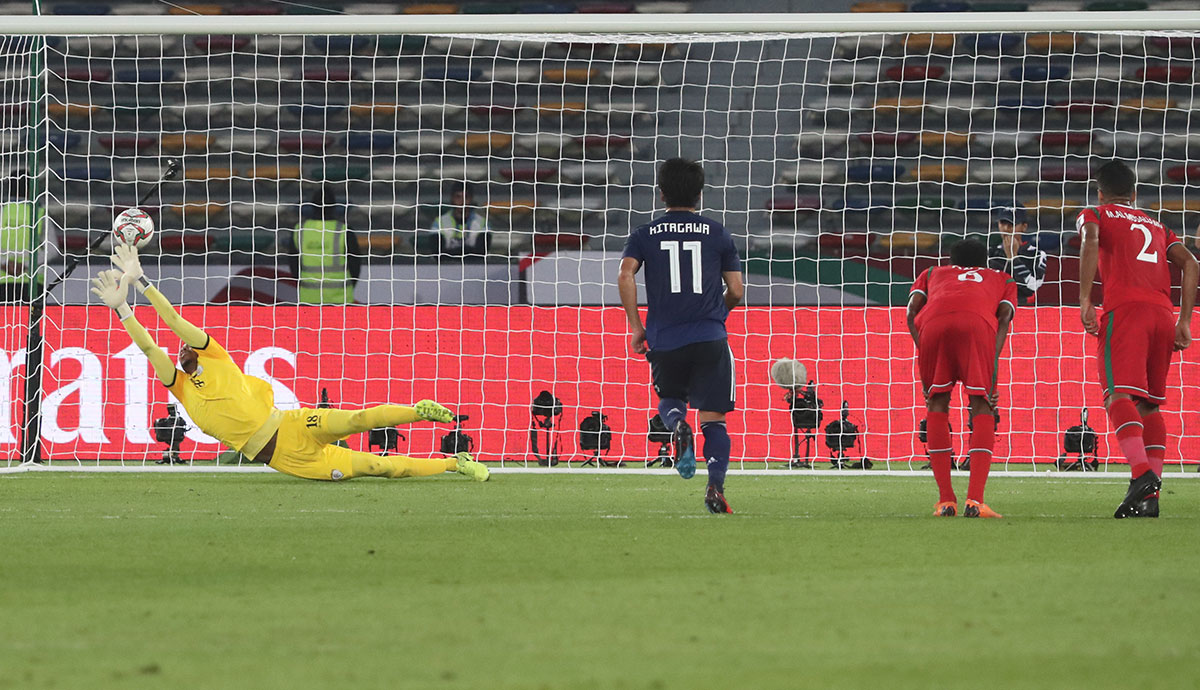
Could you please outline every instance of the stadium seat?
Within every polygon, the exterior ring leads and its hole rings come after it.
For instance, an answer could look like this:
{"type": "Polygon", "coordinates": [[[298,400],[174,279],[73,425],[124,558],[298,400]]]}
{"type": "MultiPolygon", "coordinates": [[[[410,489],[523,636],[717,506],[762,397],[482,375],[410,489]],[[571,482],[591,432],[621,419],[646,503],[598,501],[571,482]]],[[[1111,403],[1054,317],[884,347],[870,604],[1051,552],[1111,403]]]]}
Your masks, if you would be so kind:
{"type": "Polygon", "coordinates": [[[370,45],[370,37],[363,35],[326,35],[322,36],[313,36],[308,39],[314,52],[318,54],[336,56],[355,54],[370,45]]]}
{"type": "Polygon", "coordinates": [[[1178,199],[1164,200],[1160,202],[1151,203],[1150,208],[1154,211],[1175,213],[1196,212],[1200,212],[1200,199],[1178,199]]]}
{"type": "Polygon", "coordinates": [[[1135,111],[1139,113],[1147,111],[1155,111],[1159,112],[1178,108],[1178,105],[1175,99],[1158,97],[1131,97],[1121,101],[1119,108],[1123,111],[1135,111]]]}
{"type": "Polygon", "coordinates": [[[606,135],[598,134],[590,134],[572,138],[572,142],[584,150],[599,150],[610,154],[614,151],[631,148],[632,140],[630,136],[610,134],[606,135]]]}
{"type": "Polygon", "coordinates": [[[690,3],[673,0],[653,0],[646,2],[639,2],[636,7],[637,13],[662,14],[680,14],[687,13],[691,11],[690,3]]]}
{"type": "Polygon", "coordinates": [[[906,81],[937,80],[946,74],[946,67],[939,65],[895,65],[884,71],[887,78],[894,81],[906,81]]]}
{"type": "MultiPolygon", "coordinates": [[[[1051,163],[1041,166],[1039,179],[1049,182],[1072,181],[1088,181],[1090,177],[1090,172],[1086,163],[1070,164],[1051,163]]],[[[1028,181],[1018,179],[1014,182],[1028,181]]]]}
{"type": "Polygon", "coordinates": [[[948,33],[911,33],[905,35],[903,42],[903,51],[908,54],[927,54],[932,52],[943,54],[948,54],[952,52],[955,44],[955,35],[948,33]]]}
{"type": "Polygon", "coordinates": [[[488,214],[505,217],[532,215],[536,207],[535,199],[529,198],[527,199],[495,200],[490,202],[487,206],[488,214]]]}
{"type": "Polygon", "coordinates": [[[455,150],[463,150],[470,153],[485,153],[511,148],[513,136],[509,134],[497,133],[471,133],[456,138],[452,145],[455,150]]]}
{"type": "Polygon", "coordinates": [[[544,70],[542,74],[543,81],[550,83],[583,84],[591,83],[600,74],[600,70],[593,68],[553,68],[544,70]]]}
{"type": "Polygon", "coordinates": [[[1098,0],[1088,3],[1084,8],[1085,11],[1140,11],[1148,9],[1148,3],[1143,0],[1098,0]]]}
{"type": "Polygon", "coordinates": [[[434,81],[456,81],[465,82],[478,81],[483,77],[484,71],[479,68],[457,67],[432,67],[424,70],[423,75],[423,79],[434,81]]]}
{"type": "Polygon", "coordinates": [[[1028,3],[1024,2],[1013,2],[1005,0],[985,0],[987,1],[973,3],[970,8],[971,11],[982,12],[1023,12],[1029,9],[1028,3]]]}
{"type": "Polygon", "coordinates": [[[875,243],[877,249],[894,254],[921,254],[926,255],[936,253],[940,238],[938,233],[930,232],[901,230],[894,231],[889,234],[881,234],[877,236],[875,243]]]}
{"type": "Polygon", "coordinates": [[[785,184],[808,184],[833,183],[845,177],[845,165],[840,161],[829,159],[820,159],[776,164],[778,169],[778,182],[785,184]]]}
{"type": "Polygon", "coordinates": [[[414,132],[406,132],[398,134],[396,138],[396,144],[397,150],[407,153],[436,154],[441,154],[447,143],[447,135],[441,131],[427,130],[421,130],[414,132]]]}
{"type": "Polygon", "coordinates": [[[422,179],[424,168],[414,161],[409,163],[404,161],[377,163],[372,169],[372,179],[379,181],[394,182],[408,182],[422,179]]]}
{"type": "MultiPolygon", "coordinates": [[[[67,152],[77,148],[83,140],[83,136],[77,132],[50,132],[46,137],[49,146],[61,152],[67,152]]],[[[5,151],[20,150],[28,145],[28,136],[21,131],[10,131],[4,133],[11,136],[11,145],[6,142],[5,151]]]]}
{"type": "Polygon", "coordinates": [[[107,82],[111,81],[112,75],[112,70],[106,67],[92,66],[70,66],[62,71],[61,76],[67,81],[90,82],[107,82]]]}
{"type": "Polygon", "coordinates": [[[322,67],[307,68],[302,72],[303,79],[307,81],[314,81],[326,83],[333,82],[348,82],[354,79],[355,75],[352,69],[343,67],[336,67],[320,66],[322,67]]]}
{"type": "Polygon", "coordinates": [[[249,170],[249,177],[255,180],[299,180],[302,176],[302,171],[300,166],[296,165],[260,165],[249,170]]]}
{"type": "Polygon", "coordinates": [[[364,151],[382,153],[389,153],[395,150],[396,142],[395,135],[389,132],[352,132],[347,135],[345,144],[348,151],[364,151]]]}
{"type": "Polygon", "coordinates": [[[846,168],[846,180],[852,182],[892,182],[905,172],[905,166],[889,164],[867,164],[865,165],[851,165],[846,168]]]}
{"type": "Polygon", "coordinates": [[[141,83],[145,84],[154,83],[171,82],[175,74],[175,70],[167,68],[162,69],[148,68],[119,69],[116,73],[117,81],[125,83],[141,83]]]}
{"type": "Polygon", "coordinates": [[[455,14],[459,13],[460,7],[457,3],[421,3],[405,6],[402,11],[403,14],[414,15],[438,15],[455,14]]]}
{"type": "Polygon", "coordinates": [[[1190,164],[1175,166],[1167,170],[1167,178],[1176,182],[1191,182],[1200,181],[1200,164],[1190,164]]]}
{"type": "Polygon", "coordinates": [[[971,143],[975,135],[971,134],[925,130],[920,133],[920,145],[923,152],[940,152],[949,150],[966,149],[971,143]]]}
{"type": "Polygon", "coordinates": [[[183,178],[186,180],[231,180],[235,175],[235,170],[230,167],[185,167],[183,178]]]}
{"type": "Polygon", "coordinates": [[[1056,103],[1054,107],[1069,114],[1081,114],[1087,116],[1092,116],[1101,115],[1116,109],[1116,102],[1108,99],[1092,99],[1070,99],[1056,103]]]}
{"type": "Polygon", "coordinates": [[[579,184],[606,185],[616,181],[617,164],[606,160],[588,161],[579,161],[571,160],[560,163],[559,168],[559,175],[563,181],[579,184]]]}
{"type": "Polygon", "coordinates": [[[830,250],[837,253],[854,254],[864,253],[870,244],[871,236],[866,232],[847,232],[843,233],[829,232],[821,232],[818,236],[818,247],[824,250],[830,250]]]}
{"type": "Polygon", "coordinates": [[[244,50],[250,44],[251,38],[244,36],[230,36],[213,35],[197,37],[191,43],[200,53],[225,53],[244,50]]]}
{"type": "Polygon", "coordinates": [[[962,183],[966,181],[968,167],[964,164],[944,163],[922,164],[914,167],[910,174],[912,180],[920,182],[943,182],[962,183]]]}
{"type": "Polygon", "coordinates": [[[200,133],[190,134],[172,134],[164,135],[161,140],[161,150],[165,153],[173,153],[178,154],[207,153],[209,146],[209,135],[200,133]]]}
{"type": "Polygon", "coordinates": [[[1162,53],[1170,55],[1178,55],[1185,58],[1193,58],[1200,55],[1200,38],[1189,36],[1150,36],[1147,43],[1162,53]]]}
{"type": "Polygon", "coordinates": [[[768,202],[767,210],[773,214],[786,215],[805,214],[822,210],[822,199],[818,196],[798,196],[790,195],[775,197],[768,202]]]}
{"type": "Polygon", "coordinates": [[[1074,198],[1040,198],[1023,203],[1024,208],[1030,213],[1036,215],[1042,219],[1072,218],[1086,204],[1086,200],[1074,198]]]}
{"type": "Polygon", "coordinates": [[[315,180],[320,180],[332,182],[357,181],[371,180],[372,174],[372,169],[370,165],[364,164],[352,164],[338,161],[334,159],[325,161],[306,170],[304,175],[304,179],[315,180]]]}
{"type": "Polygon", "coordinates": [[[108,135],[99,137],[100,145],[112,152],[131,152],[140,153],[149,150],[157,141],[155,137],[147,135],[108,135]]]}
{"type": "Polygon", "coordinates": [[[233,9],[232,14],[251,16],[274,16],[283,14],[283,8],[277,5],[239,5],[233,9]]]}
{"type": "Polygon", "coordinates": [[[370,103],[360,103],[349,105],[350,116],[355,119],[378,120],[384,121],[393,120],[404,111],[405,106],[392,102],[374,102],[370,103]]]}
{"type": "Polygon", "coordinates": [[[322,152],[328,147],[331,138],[327,135],[314,133],[310,134],[280,136],[278,144],[279,150],[288,153],[315,153],[322,152]]]}
{"type": "Polygon", "coordinates": [[[110,14],[112,9],[110,5],[106,3],[63,3],[54,5],[51,9],[54,15],[77,15],[98,16],[110,14]]]}
{"type": "Polygon", "coordinates": [[[1164,83],[1191,83],[1193,78],[1193,68],[1185,65],[1153,65],[1137,69],[1134,75],[1137,79],[1149,82],[1164,83]]]}
{"type": "Polygon", "coordinates": [[[485,160],[479,160],[475,158],[466,158],[464,159],[444,159],[430,166],[425,172],[431,179],[446,181],[460,181],[485,182],[491,180],[491,164],[485,160]]]}
{"type": "Polygon", "coordinates": [[[52,102],[47,105],[47,112],[53,119],[61,121],[68,119],[84,119],[89,118],[99,110],[99,106],[91,104],[73,103],[62,103],[52,102]]]}
{"type": "Polygon", "coordinates": [[[903,2],[880,0],[866,0],[855,3],[851,7],[849,11],[859,13],[886,13],[903,12],[907,10],[907,4],[903,2]]]}
{"type": "Polygon", "coordinates": [[[546,165],[537,166],[533,165],[526,166],[517,166],[501,168],[499,172],[504,179],[513,182],[540,182],[548,180],[557,175],[558,170],[556,166],[546,165]]]}
{"type": "Polygon", "coordinates": [[[1090,132],[1043,132],[1040,137],[1040,142],[1043,153],[1052,153],[1066,149],[1077,150],[1090,148],[1092,141],[1092,136],[1090,132]]]}
{"type": "Polygon", "coordinates": [[[1015,81],[1039,81],[1064,80],[1070,78],[1071,69],[1066,65],[1052,66],[1031,64],[1012,68],[1009,73],[1009,77],[1015,81]]]}
{"type": "Polygon", "coordinates": [[[461,14],[514,14],[518,12],[520,7],[519,3],[489,2],[477,2],[461,5],[461,14]]]}
{"type": "Polygon", "coordinates": [[[928,0],[916,3],[909,7],[909,12],[965,12],[971,9],[971,3],[952,0],[928,0]]]}
{"type": "Polygon", "coordinates": [[[544,117],[562,117],[582,115],[587,109],[587,104],[582,101],[544,101],[537,104],[537,109],[540,115],[544,117]]]}
{"type": "Polygon", "coordinates": [[[635,8],[633,2],[585,2],[577,5],[576,12],[583,14],[619,14],[632,13],[635,8]]]}
{"type": "Polygon", "coordinates": [[[222,5],[216,4],[195,4],[193,5],[174,5],[167,12],[172,15],[219,15],[225,13],[225,9],[222,5]]]}
{"type": "Polygon", "coordinates": [[[1077,40],[1076,33],[1057,32],[1055,33],[1038,33],[1026,35],[1025,44],[1028,51],[1032,53],[1058,53],[1071,54],[1076,50],[1077,40]]]}
{"type": "Polygon", "coordinates": [[[962,38],[963,49],[976,54],[994,54],[1005,53],[1017,50],[1023,43],[1023,36],[1018,33],[985,33],[981,34],[965,34],[962,38]]]}
{"type": "Polygon", "coordinates": [[[191,254],[203,254],[209,252],[215,237],[206,229],[201,230],[177,232],[160,232],[158,241],[160,252],[166,254],[184,253],[191,254]]]}
{"type": "Polygon", "coordinates": [[[61,180],[75,180],[99,182],[104,181],[111,181],[113,177],[113,171],[110,165],[96,163],[75,163],[66,165],[63,169],[54,171],[61,180]]]}

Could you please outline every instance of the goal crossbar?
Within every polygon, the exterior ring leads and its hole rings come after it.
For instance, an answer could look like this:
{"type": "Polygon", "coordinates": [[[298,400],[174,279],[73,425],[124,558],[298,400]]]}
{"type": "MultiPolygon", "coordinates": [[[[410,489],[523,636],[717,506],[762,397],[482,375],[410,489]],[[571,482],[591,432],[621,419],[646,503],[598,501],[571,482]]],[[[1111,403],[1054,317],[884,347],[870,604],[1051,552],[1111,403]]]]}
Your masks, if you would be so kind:
{"type": "Polygon", "coordinates": [[[877,32],[1107,31],[1111,32],[1200,30],[1200,10],[1105,12],[1101,11],[937,13],[813,13],[809,14],[729,13],[605,15],[415,15],[185,16],[138,16],[136,22],[121,16],[7,16],[2,33],[9,35],[310,34],[433,34],[450,35],[531,33],[548,34],[595,34],[606,33],[667,34],[696,33],[707,34],[760,33],[772,35],[877,32]]]}

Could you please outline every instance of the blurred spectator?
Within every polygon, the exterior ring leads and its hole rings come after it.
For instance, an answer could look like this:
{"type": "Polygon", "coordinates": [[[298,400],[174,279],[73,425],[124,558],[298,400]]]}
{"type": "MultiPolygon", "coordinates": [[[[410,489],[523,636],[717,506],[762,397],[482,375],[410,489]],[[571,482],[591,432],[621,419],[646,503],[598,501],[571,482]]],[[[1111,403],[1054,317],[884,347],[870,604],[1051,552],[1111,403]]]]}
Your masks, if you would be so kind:
{"type": "Polygon", "coordinates": [[[434,222],[432,228],[434,246],[438,254],[445,255],[482,258],[487,254],[490,243],[490,235],[485,216],[474,207],[474,189],[465,183],[457,183],[452,187],[449,207],[443,207],[443,212],[434,222]]]}
{"type": "Polygon", "coordinates": [[[286,240],[292,274],[299,279],[298,301],[303,304],[353,304],[354,288],[361,271],[360,245],[356,234],[348,229],[343,221],[344,209],[337,202],[333,189],[327,185],[314,192],[311,203],[302,207],[301,221],[286,240]]]}
{"type": "Polygon", "coordinates": [[[1023,303],[1028,303],[1044,281],[1046,270],[1047,254],[1035,245],[1025,240],[1024,235],[1029,228],[1025,209],[1020,207],[1002,209],[996,216],[1001,238],[1001,242],[989,250],[988,267],[1005,272],[1012,276],[1017,284],[1018,300],[1023,303]]]}
{"type": "Polygon", "coordinates": [[[0,303],[30,303],[32,296],[32,277],[36,270],[37,249],[41,239],[36,237],[35,215],[44,221],[44,209],[40,213],[33,201],[28,200],[27,190],[30,179],[23,171],[16,171],[5,177],[0,187],[0,276],[0,303]]]}

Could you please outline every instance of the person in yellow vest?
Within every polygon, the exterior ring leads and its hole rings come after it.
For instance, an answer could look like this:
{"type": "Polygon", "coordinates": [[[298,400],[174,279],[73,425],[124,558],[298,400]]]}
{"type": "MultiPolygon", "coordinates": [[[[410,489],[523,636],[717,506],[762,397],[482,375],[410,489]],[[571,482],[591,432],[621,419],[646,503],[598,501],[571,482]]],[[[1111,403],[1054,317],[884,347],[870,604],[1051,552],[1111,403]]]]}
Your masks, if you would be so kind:
{"type": "Polygon", "coordinates": [[[92,280],[94,294],[115,312],[134,344],[145,354],[161,384],[174,395],[200,429],[255,462],[263,463],[280,472],[305,479],[336,481],[363,476],[396,478],[425,477],[453,471],[478,481],[488,481],[491,471],[465,451],[448,458],[418,458],[403,456],[380,456],[337,445],[338,440],[373,429],[422,421],[451,422],[454,418],[450,410],[433,400],[422,400],[411,406],[384,404],[354,411],[331,408],[280,410],[275,407],[272,386],[262,379],[245,374],[218,341],[183,318],[166,298],[146,280],[135,246],[118,245],[112,258],[115,269],[101,272],[92,280]],[[135,316],[127,299],[131,285],[149,301],[160,320],[182,340],[177,367],[135,316]]]}
{"type": "Polygon", "coordinates": [[[437,236],[438,254],[479,258],[486,256],[490,242],[490,235],[485,216],[474,205],[474,197],[472,187],[460,182],[453,186],[449,207],[435,220],[431,229],[437,236]]]}
{"type": "Polygon", "coordinates": [[[30,303],[32,295],[33,276],[36,270],[36,250],[39,239],[36,235],[35,213],[38,220],[44,222],[45,212],[39,214],[33,201],[27,200],[25,192],[29,179],[22,171],[6,177],[0,190],[3,200],[0,204],[0,303],[30,303]]]}
{"type": "Polygon", "coordinates": [[[313,194],[310,204],[303,209],[302,219],[293,232],[291,239],[292,273],[298,278],[298,302],[302,304],[346,305],[354,303],[354,288],[361,270],[361,256],[357,235],[345,226],[341,207],[337,204],[334,192],[329,186],[324,186],[313,194]]]}

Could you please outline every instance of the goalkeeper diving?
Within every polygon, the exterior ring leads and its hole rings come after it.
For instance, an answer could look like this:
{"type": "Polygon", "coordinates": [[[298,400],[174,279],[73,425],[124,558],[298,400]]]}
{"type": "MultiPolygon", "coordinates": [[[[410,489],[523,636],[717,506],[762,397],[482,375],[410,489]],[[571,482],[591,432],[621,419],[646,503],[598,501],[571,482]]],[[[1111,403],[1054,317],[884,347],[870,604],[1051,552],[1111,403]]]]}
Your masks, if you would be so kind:
{"type": "Polygon", "coordinates": [[[335,409],[303,409],[282,411],[275,408],[272,387],[266,381],[243,373],[223,347],[213,338],[183,318],[166,298],[145,279],[135,246],[118,245],[112,260],[118,270],[102,271],[93,281],[93,293],[115,311],[132,340],[148,358],[158,378],[182,405],[194,423],[203,431],[248,458],[287,474],[307,479],[340,480],[363,476],[398,478],[428,476],[454,471],[482,482],[489,478],[489,470],[465,451],[446,459],[375,455],[334,445],[338,440],[373,429],[420,421],[452,422],[452,411],[432,400],[422,400],[414,406],[382,405],[355,411],[335,409]],[[127,300],[131,284],[146,297],[164,323],[183,341],[178,358],[178,369],[136,318],[127,300]]]}

